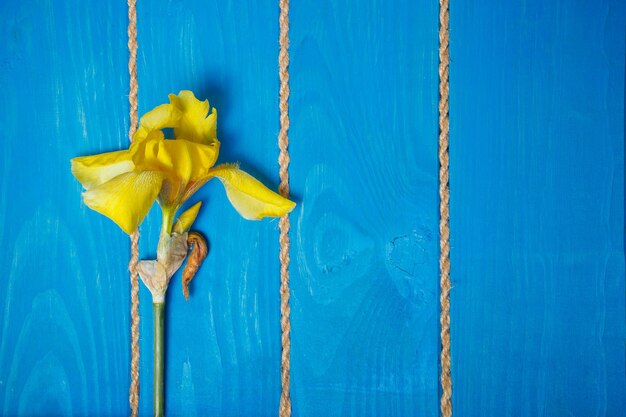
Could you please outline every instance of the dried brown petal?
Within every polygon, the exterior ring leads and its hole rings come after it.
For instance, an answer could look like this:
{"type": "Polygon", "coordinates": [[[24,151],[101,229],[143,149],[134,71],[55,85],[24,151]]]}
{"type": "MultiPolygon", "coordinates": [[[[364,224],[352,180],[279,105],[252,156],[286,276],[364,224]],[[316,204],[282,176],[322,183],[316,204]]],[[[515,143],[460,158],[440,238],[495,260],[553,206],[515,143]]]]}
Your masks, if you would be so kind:
{"type": "Polygon", "coordinates": [[[187,262],[182,274],[182,280],[183,294],[188,302],[189,291],[188,286],[195,275],[207,255],[207,250],[208,250],[206,241],[201,234],[194,232],[189,232],[187,239],[188,246],[192,249],[188,257],[187,262]]]}

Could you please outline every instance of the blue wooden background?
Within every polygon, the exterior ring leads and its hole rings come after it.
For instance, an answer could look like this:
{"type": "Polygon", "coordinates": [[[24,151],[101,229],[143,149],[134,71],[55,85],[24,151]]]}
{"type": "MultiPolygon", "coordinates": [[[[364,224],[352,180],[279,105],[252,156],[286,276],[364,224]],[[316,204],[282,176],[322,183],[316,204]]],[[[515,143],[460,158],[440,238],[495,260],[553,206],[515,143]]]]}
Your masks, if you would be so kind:
{"type": "MultiPolygon", "coordinates": [[[[619,416],[626,409],[624,275],[624,1],[451,1],[451,137],[452,341],[455,416],[619,416]]],[[[437,86],[438,4],[434,1],[291,1],[291,178],[297,207],[292,216],[292,394],[294,416],[436,416],[438,412],[438,237],[437,86]]],[[[86,208],[80,201],[81,187],[69,172],[70,157],[124,148],[128,142],[127,8],[124,1],[53,1],[5,0],[0,3],[0,71],[2,151],[0,171],[0,415],[127,415],[129,346],[128,238],[109,221],[86,208]]],[[[280,349],[277,221],[246,222],[230,207],[220,185],[211,183],[198,194],[205,202],[196,227],[208,236],[211,251],[185,303],[177,276],[168,292],[167,413],[173,416],[276,416],[280,389],[280,349]]],[[[217,108],[222,161],[237,161],[273,188],[277,186],[278,78],[277,71],[278,1],[161,1],[138,2],[140,114],[165,101],[168,93],[190,88],[217,108]]],[[[141,289],[141,415],[151,415],[152,322],[149,291],[141,289]]],[[[153,256],[160,220],[155,209],[142,228],[141,256],[153,256]]]]}

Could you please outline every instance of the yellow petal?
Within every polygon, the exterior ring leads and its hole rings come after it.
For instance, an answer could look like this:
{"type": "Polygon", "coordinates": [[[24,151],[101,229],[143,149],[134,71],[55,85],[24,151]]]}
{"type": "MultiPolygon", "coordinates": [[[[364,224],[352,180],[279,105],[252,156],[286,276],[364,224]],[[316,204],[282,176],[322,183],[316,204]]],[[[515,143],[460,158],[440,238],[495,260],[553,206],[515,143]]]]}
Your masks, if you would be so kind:
{"type": "Polygon", "coordinates": [[[132,171],[134,168],[130,153],[126,150],[120,151],[112,152],[89,156],[73,158],[71,161],[71,170],[74,176],[80,181],[84,188],[88,190],[105,182],[121,174],[132,171]]]}
{"type": "Polygon", "coordinates": [[[169,94],[170,103],[179,110],[182,115],[177,126],[173,126],[176,139],[183,139],[194,142],[208,144],[217,142],[216,134],[217,112],[213,107],[211,114],[208,115],[210,107],[208,100],[202,101],[198,100],[191,91],[185,90],[181,90],[178,95],[169,94]]]}
{"type": "Polygon", "coordinates": [[[132,234],[137,228],[147,214],[159,193],[164,176],[163,173],[147,171],[135,171],[122,174],[102,184],[83,193],[84,202],[90,208],[108,217],[128,234],[132,234]]]}
{"type": "Polygon", "coordinates": [[[210,180],[212,176],[210,174],[206,176],[198,179],[193,180],[186,184],[186,186],[183,191],[180,201],[181,204],[186,201],[197,191],[209,180],[210,180]]]}
{"type": "Polygon", "coordinates": [[[166,173],[169,179],[174,178],[185,184],[190,181],[205,177],[210,169],[216,162],[219,151],[219,142],[208,145],[196,143],[185,140],[162,140],[158,138],[150,138],[131,148],[133,162],[139,170],[160,171],[166,173]]]}
{"type": "Polygon", "coordinates": [[[155,108],[141,117],[139,127],[133,137],[134,141],[140,141],[146,139],[151,132],[157,131],[166,128],[174,128],[178,125],[182,115],[181,111],[176,107],[171,104],[163,104],[155,108]]]}
{"type": "Polygon", "coordinates": [[[210,173],[220,179],[224,186],[228,197],[233,206],[245,219],[252,220],[258,220],[264,217],[279,217],[288,213],[295,207],[295,203],[270,190],[252,176],[239,169],[237,166],[225,164],[212,169],[210,173]]]}
{"type": "Polygon", "coordinates": [[[189,231],[198,214],[199,210],[201,206],[202,202],[200,201],[192,206],[180,215],[176,221],[173,228],[173,232],[180,234],[182,234],[189,231]]]}

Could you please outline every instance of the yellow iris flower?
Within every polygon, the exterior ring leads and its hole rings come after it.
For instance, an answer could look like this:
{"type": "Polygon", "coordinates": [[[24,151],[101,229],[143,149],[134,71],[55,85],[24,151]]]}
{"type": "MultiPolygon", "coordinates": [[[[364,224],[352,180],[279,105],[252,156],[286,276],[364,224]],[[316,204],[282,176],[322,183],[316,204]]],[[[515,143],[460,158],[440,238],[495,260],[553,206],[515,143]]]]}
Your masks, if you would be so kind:
{"type": "Polygon", "coordinates": [[[216,136],[217,111],[213,108],[210,114],[208,101],[198,101],[191,91],[184,90],[177,95],[169,95],[170,103],[161,105],[144,115],[128,149],[72,159],[72,172],[86,190],[83,194],[84,203],[92,209],[110,218],[127,234],[132,234],[143,220],[156,199],[162,207],[164,228],[168,232],[184,233],[188,231],[198,212],[200,202],[193,206],[181,215],[174,225],[174,214],[188,198],[210,179],[217,178],[223,183],[228,197],[235,209],[246,219],[260,219],[264,217],[279,217],[291,211],[296,204],[270,190],[253,177],[241,170],[234,164],[225,164],[214,166],[218,157],[220,144],[216,136]],[[165,139],[162,129],[173,128],[175,139],[165,139]]]}

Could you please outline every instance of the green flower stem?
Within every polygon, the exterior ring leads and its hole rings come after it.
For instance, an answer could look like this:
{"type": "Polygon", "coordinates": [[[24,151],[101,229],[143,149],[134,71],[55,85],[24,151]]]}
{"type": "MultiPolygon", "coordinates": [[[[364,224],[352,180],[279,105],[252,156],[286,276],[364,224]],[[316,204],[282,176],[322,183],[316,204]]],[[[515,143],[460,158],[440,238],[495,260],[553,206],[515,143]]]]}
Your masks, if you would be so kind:
{"type": "Polygon", "coordinates": [[[163,207],[162,210],[162,222],[161,233],[171,234],[171,231],[173,224],[176,211],[173,207],[163,207]]]}
{"type": "Polygon", "coordinates": [[[165,206],[162,210],[162,223],[159,242],[159,247],[164,240],[164,238],[170,236],[173,225],[176,210],[169,207],[165,208],[165,206]]]}
{"type": "Polygon", "coordinates": [[[154,413],[155,417],[160,417],[164,416],[164,316],[165,302],[153,303],[154,327],[154,413]]]}

